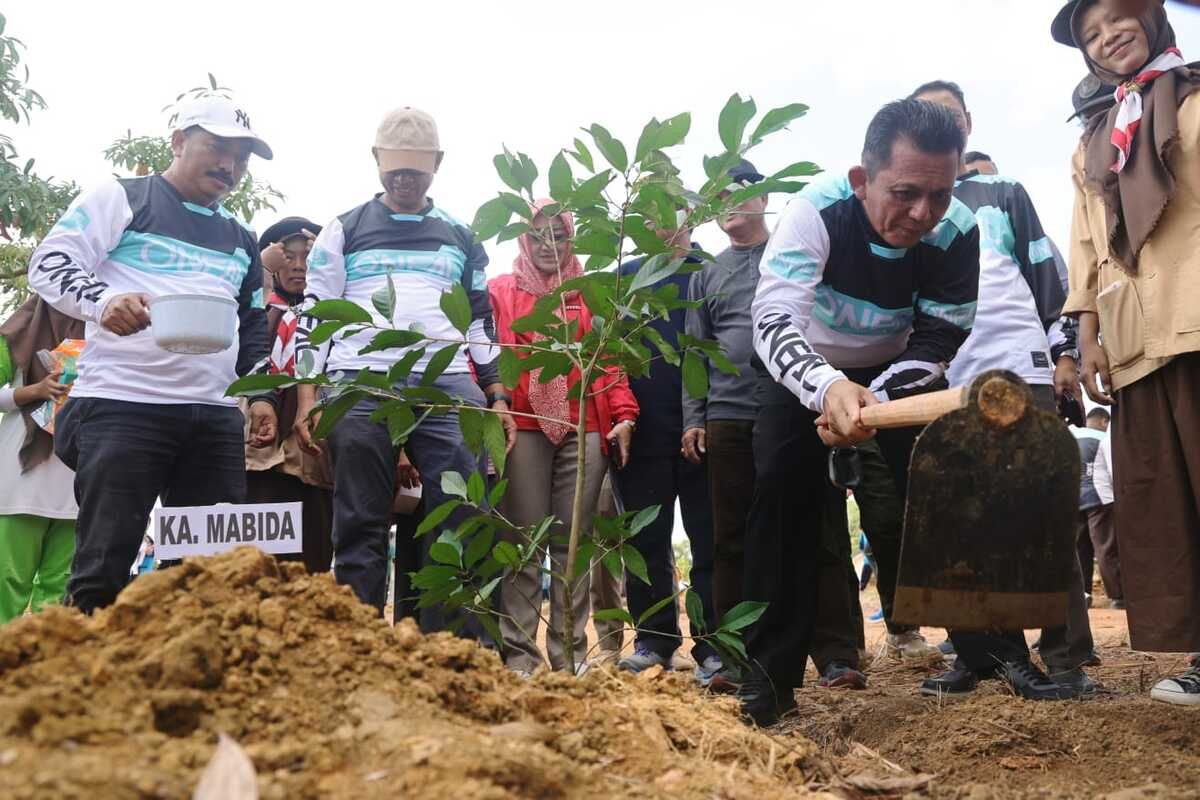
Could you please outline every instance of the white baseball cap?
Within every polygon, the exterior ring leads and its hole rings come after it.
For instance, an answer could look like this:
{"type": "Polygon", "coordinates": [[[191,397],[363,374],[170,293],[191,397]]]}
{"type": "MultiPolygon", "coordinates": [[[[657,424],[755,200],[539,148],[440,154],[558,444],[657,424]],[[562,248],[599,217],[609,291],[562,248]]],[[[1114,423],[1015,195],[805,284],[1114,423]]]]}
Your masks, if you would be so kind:
{"type": "Polygon", "coordinates": [[[401,169],[412,169],[432,174],[436,172],[442,154],[436,124],[432,116],[425,112],[411,107],[399,107],[388,112],[378,127],[375,142],[375,151],[380,169],[385,172],[401,169]]]}
{"type": "Polygon", "coordinates": [[[252,152],[265,160],[271,160],[273,156],[272,150],[266,142],[253,132],[248,115],[231,100],[221,96],[205,96],[181,102],[174,126],[177,131],[196,126],[215,136],[226,138],[252,139],[252,152]]]}

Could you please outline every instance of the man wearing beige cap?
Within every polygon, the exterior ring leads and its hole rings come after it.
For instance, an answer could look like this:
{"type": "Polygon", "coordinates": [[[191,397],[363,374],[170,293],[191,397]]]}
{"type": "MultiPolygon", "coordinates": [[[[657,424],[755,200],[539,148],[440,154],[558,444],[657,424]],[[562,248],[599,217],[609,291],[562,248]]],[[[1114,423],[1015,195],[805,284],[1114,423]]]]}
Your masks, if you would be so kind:
{"type": "MultiPolygon", "coordinates": [[[[378,129],[373,150],[384,191],[325,225],[308,258],[307,304],[334,298],[349,299],[373,314],[375,323],[405,330],[416,325],[433,341],[399,385],[418,386],[431,356],[447,342],[464,339],[440,310],[439,298],[457,282],[465,288],[471,303],[472,319],[467,338],[472,344],[461,349],[432,386],[471,403],[507,412],[509,399],[498,377],[494,327],[485,274],[488,258],[469,228],[426,197],[443,157],[432,116],[405,106],[387,113],[378,129]],[[390,320],[383,318],[371,297],[391,279],[398,299],[390,320]]],[[[334,562],[337,581],[351,586],[359,598],[383,611],[385,598],[388,534],[398,452],[384,423],[369,419],[380,403],[376,398],[364,400],[339,421],[325,442],[313,442],[308,417],[317,400],[315,387],[301,386],[296,427],[301,443],[313,453],[328,447],[334,468],[334,562]]],[[[456,413],[427,417],[406,441],[405,452],[424,479],[426,509],[435,508],[447,499],[441,488],[441,474],[451,470],[467,476],[478,464],[463,442],[456,413]]],[[[369,331],[318,346],[307,339],[317,320],[304,316],[296,332],[297,375],[367,370],[384,375],[410,348],[360,354],[373,337],[369,331]]],[[[429,631],[445,625],[437,609],[423,609],[420,626],[429,631]]],[[[444,527],[453,528],[469,513],[461,508],[446,520],[444,527]]],[[[511,417],[502,413],[511,449],[516,429],[511,417]]],[[[426,551],[436,536],[424,537],[426,551]]]]}

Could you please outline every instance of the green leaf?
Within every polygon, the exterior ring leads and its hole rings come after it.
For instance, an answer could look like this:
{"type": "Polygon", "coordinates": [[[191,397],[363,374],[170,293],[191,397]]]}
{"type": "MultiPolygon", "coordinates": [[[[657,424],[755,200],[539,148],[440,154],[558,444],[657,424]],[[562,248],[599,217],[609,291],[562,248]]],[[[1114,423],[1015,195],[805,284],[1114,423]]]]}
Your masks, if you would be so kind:
{"type": "Polygon", "coordinates": [[[727,612],[721,619],[718,626],[718,631],[730,631],[741,630],[748,627],[758,620],[766,610],[769,603],[757,601],[744,601],[739,603],[727,612]]]}
{"type": "Polygon", "coordinates": [[[324,343],[330,339],[335,334],[349,323],[338,320],[330,320],[317,324],[309,334],[308,339],[309,344],[314,345],[319,345],[324,343]]]}
{"type": "Polygon", "coordinates": [[[457,499],[450,499],[442,503],[424,516],[416,531],[416,536],[420,536],[434,529],[444,521],[462,502],[457,499]]]}
{"type": "Polygon", "coordinates": [[[680,357],[676,349],[669,344],[658,330],[648,327],[643,332],[644,337],[650,340],[657,348],[662,355],[665,362],[674,366],[679,366],[681,362],[680,357]]]}
{"type": "Polygon", "coordinates": [[[639,627],[645,622],[656,614],[668,605],[676,601],[679,593],[675,593],[659,600],[644,611],[638,618],[635,627],[639,627]]]}
{"type": "Polygon", "coordinates": [[[673,257],[671,253],[659,253],[645,260],[640,266],[628,288],[629,293],[650,286],[678,272],[684,262],[682,258],[673,257]]]}
{"type": "Polygon", "coordinates": [[[503,641],[502,634],[495,617],[490,614],[478,614],[476,618],[496,645],[501,645],[503,641]]]}
{"type": "Polygon", "coordinates": [[[408,347],[425,339],[424,335],[420,332],[408,330],[383,330],[376,334],[368,345],[358,351],[360,355],[396,348],[408,347]]]}
{"type": "Polygon", "coordinates": [[[502,541],[496,544],[492,554],[496,561],[505,566],[511,568],[517,568],[520,564],[520,554],[515,545],[507,541],[502,541]]]}
{"type": "Polygon", "coordinates": [[[718,125],[721,142],[729,152],[738,152],[745,129],[756,112],[756,106],[753,99],[743,101],[738,93],[731,95],[719,116],[718,125]]]}
{"type": "Polygon", "coordinates": [[[561,202],[565,202],[572,192],[573,186],[573,178],[570,166],[561,150],[555,156],[551,163],[548,173],[548,179],[551,197],[561,202]]]}
{"type": "Polygon", "coordinates": [[[420,385],[424,387],[432,386],[454,359],[461,345],[454,343],[438,350],[430,359],[421,377],[420,385]]]}
{"type": "Polygon", "coordinates": [[[751,143],[756,144],[769,135],[785,128],[794,120],[804,115],[808,111],[808,106],[800,103],[795,103],[776,108],[767,112],[760,121],[751,135],[751,143]]]}
{"type": "Polygon", "coordinates": [[[386,422],[390,439],[394,445],[399,445],[404,441],[416,426],[416,416],[410,405],[401,401],[390,401],[380,408],[387,407],[386,422]]]}
{"type": "Polygon", "coordinates": [[[470,451],[477,455],[482,452],[483,444],[483,419],[485,412],[471,406],[463,406],[458,409],[459,426],[463,436],[464,442],[470,451]]]}
{"type": "Polygon", "coordinates": [[[517,222],[505,226],[500,232],[496,238],[496,243],[498,244],[515,239],[527,232],[531,229],[530,224],[523,222],[517,222]]]}
{"type": "Polygon", "coordinates": [[[503,578],[503,576],[499,576],[489,581],[479,590],[479,601],[486,601],[495,590],[503,578]]]}
{"type": "Polygon", "coordinates": [[[576,206],[591,205],[600,202],[603,192],[616,176],[611,170],[605,169],[580,184],[575,190],[571,199],[576,206]]]}
{"type": "Polygon", "coordinates": [[[731,650],[738,658],[740,663],[744,664],[748,662],[748,656],[743,642],[736,634],[724,631],[719,631],[713,636],[718,642],[731,650]]]}
{"type": "Polygon", "coordinates": [[[489,553],[494,540],[494,531],[489,527],[484,527],[476,533],[469,543],[463,554],[462,562],[469,570],[489,553]]]}
{"type": "Polygon", "coordinates": [[[483,417],[483,438],[484,444],[491,459],[498,475],[503,474],[505,468],[507,455],[506,451],[507,439],[503,424],[496,413],[485,413],[483,417]]]}
{"type": "Polygon", "coordinates": [[[521,372],[521,359],[512,347],[502,347],[500,353],[498,366],[499,374],[502,383],[506,388],[515,389],[519,384],[521,372]]]}
{"type": "Polygon", "coordinates": [[[441,309],[456,330],[465,335],[470,325],[472,316],[470,301],[466,291],[461,283],[454,282],[449,291],[442,294],[439,301],[441,309]]]}
{"type": "Polygon", "coordinates": [[[661,506],[656,504],[639,510],[634,516],[629,525],[629,536],[634,536],[657,518],[661,510],[661,506]]]}
{"type": "Polygon", "coordinates": [[[274,375],[252,374],[236,380],[226,389],[226,396],[232,396],[240,394],[253,393],[282,388],[296,384],[296,379],[287,375],[274,375]]]}
{"type": "Polygon", "coordinates": [[[461,474],[455,471],[448,470],[442,473],[441,480],[441,485],[443,493],[447,495],[460,498],[464,500],[468,498],[467,484],[461,474]]]}
{"type": "Polygon", "coordinates": [[[606,552],[602,557],[601,562],[604,568],[607,570],[614,580],[619,582],[624,580],[625,566],[620,551],[615,548],[606,552]]]}
{"type": "Polygon", "coordinates": [[[500,479],[495,484],[490,491],[488,495],[488,507],[494,509],[498,507],[506,492],[509,483],[508,479],[500,479]]]}
{"type": "Polygon", "coordinates": [[[690,627],[693,632],[697,631],[704,632],[705,626],[702,601],[697,591],[693,588],[689,588],[686,593],[685,600],[685,605],[687,612],[690,627]]]}
{"type": "Polygon", "coordinates": [[[478,471],[473,471],[470,475],[467,482],[467,496],[471,503],[477,506],[481,504],[484,498],[486,491],[486,485],[482,476],[478,471]]]}
{"type": "Polygon", "coordinates": [[[591,564],[595,551],[595,542],[589,539],[585,539],[580,541],[577,547],[574,574],[577,576],[586,575],[591,569],[591,564]]]}
{"type": "Polygon", "coordinates": [[[812,176],[821,173],[823,170],[813,162],[804,161],[794,163],[769,176],[769,180],[779,180],[792,177],[799,177],[812,176]]]}
{"type": "Polygon", "coordinates": [[[477,211],[471,226],[477,242],[483,242],[495,236],[507,225],[511,218],[512,212],[502,198],[498,197],[485,202],[477,211]]]}
{"type": "Polygon", "coordinates": [[[387,284],[372,294],[372,304],[381,317],[389,321],[393,320],[396,301],[396,294],[395,287],[390,268],[387,274],[387,284]]]}
{"type": "Polygon", "coordinates": [[[343,299],[331,299],[317,302],[306,314],[322,321],[335,320],[347,323],[364,323],[369,324],[373,321],[370,313],[353,302],[343,299]]]}
{"type": "Polygon", "coordinates": [[[624,145],[610,134],[604,127],[598,124],[593,124],[587,131],[592,137],[598,149],[608,162],[619,172],[623,173],[628,167],[628,157],[624,145]]]}
{"type": "Polygon", "coordinates": [[[690,114],[685,112],[662,122],[654,118],[644,127],[636,148],[635,161],[641,161],[654,151],[668,148],[682,143],[690,130],[691,119],[690,114]]]}
{"type": "Polygon", "coordinates": [[[629,612],[622,608],[610,608],[593,612],[593,619],[596,621],[621,621],[631,626],[635,625],[634,621],[629,612]]]}
{"type": "Polygon", "coordinates": [[[320,419],[313,431],[312,437],[319,440],[326,437],[340,419],[366,396],[363,391],[347,391],[320,408],[320,419]]]}
{"type": "Polygon", "coordinates": [[[461,557],[460,553],[450,542],[440,539],[430,546],[429,554],[431,559],[439,563],[457,567],[460,566],[461,557]]]}
{"type": "Polygon", "coordinates": [[[704,362],[697,354],[695,350],[689,350],[685,353],[682,368],[682,376],[684,385],[690,397],[701,400],[707,396],[709,384],[708,372],[704,362]]]}
{"type": "Polygon", "coordinates": [[[576,137],[574,141],[575,150],[568,152],[578,163],[590,172],[595,172],[594,162],[590,151],[580,139],[576,137]]]}
{"type": "Polygon", "coordinates": [[[518,153],[515,157],[513,165],[513,173],[515,178],[521,183],[521,188],[527,195],[532,194],[533,189],[533,185],[538,175],[538,171],[536,166],[532,160],[524,153],[518,153]]]}
{"type": "Polygon", "coordinates": [[[412,576],[411,583],[414,588],[424,590],[437,589],[456,579],[458,574],[457,567],[439,564],[426,566],[412,576]]]}
{"type": "Polygon", "coordinates": [[[425,352],[425,347],[419,347],[408,351],[389,369],[387,376],[389,383],[394,385],[409,374],[416,362],[422,358],[425,352]]]}
{"type": "Polygon", "coordinates": [[[632,545],[626,544],[620,548],[621,557],[625,565],[626,570],[648,585],[650,584],[646,562],[640,553],[632,545]]]}

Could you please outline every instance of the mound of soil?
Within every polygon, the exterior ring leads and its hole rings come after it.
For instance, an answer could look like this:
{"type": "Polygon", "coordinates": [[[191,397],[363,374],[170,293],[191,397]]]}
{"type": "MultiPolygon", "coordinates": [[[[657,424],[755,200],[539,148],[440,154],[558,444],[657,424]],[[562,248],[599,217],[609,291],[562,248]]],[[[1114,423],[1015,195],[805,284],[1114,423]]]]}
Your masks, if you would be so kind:
{"type": "Polygon", "coordinates": [[[422,636],[411,623],[391,627],[327,576],[308,576],[298,564],[282,564],[250,547],[141,577],[123,592],[115,605],[89,619],[70,609],[54,608],[0,628],[0,797],[97,798],[189,797],[223,732],[240,744],[254,765],[262,798],[347,797],[563,798],[584,797],[763,798],[813,796],[804,786],[829,772],[811,741],[798,733],[767,735],[741,725],[732,699],[703,699],[686,676],[659,673],[633,677],[597,669],[578,679],[549,674],[524,681],[505,670],[494,653],[450,635],[422,636]]]}

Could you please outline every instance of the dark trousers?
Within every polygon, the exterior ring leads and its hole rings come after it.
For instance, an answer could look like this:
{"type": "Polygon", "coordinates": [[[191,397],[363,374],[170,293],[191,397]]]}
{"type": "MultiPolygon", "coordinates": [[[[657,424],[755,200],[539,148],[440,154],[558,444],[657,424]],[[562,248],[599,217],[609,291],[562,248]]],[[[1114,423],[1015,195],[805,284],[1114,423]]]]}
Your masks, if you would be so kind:
{"type": "MultiPolygon", "coordinates": [[[[420,612],[417,606],[418,599],[411,585],[410,575],[421,569],[424,552],[421,542],[416,536],[416,532],[425,515],[425,505],[423,501],[412,514],[394,514],[395,532],[395,553],[393,579],[393,623],[397,623],[404,618],[411,618],[419,622],[420,612]]],[[[498,603],[499,593],[493,593],[493,601],[498,603]]]]}
{"type": "MultiPolygon", "coordinates": [[[[706,629],[713,630],[716,621],[713,605],[713,518],[706,464],[694,465],[676,454],[638,453],[635,449],[629,463],[615,473],[621,502],[625,510],[638,510],[654,505],[661,506],[657,518],[634,537],[632,543],[646,561],[650,585],[627,571],[626,589],[629,611],[635,620],[652,605],[676,591],[671,535],[674,525],[675,502],[678,498],[692,554],[691,585],[702,601],[706,629]]],[[[676,603],[670,603],[640,625],[636,637],[636,644],[669,658],[679,645],[681,636],[676,603]]],[[[699,663],[715,652],[706,644],[698,641],[692,648],[692,657],[699,663]]],[[[699,633],[693,625],[691,634],[699,633]]]]}
{"type": "Polygon", "coordinates": [[[865,649],[863,618],[859,597],[858,579],[854,569],[846,515],[845,491],[829,483],[831,495],[825,507],[825,521],[818,579],[816,615],[811,643],[811,657],[819,672],[823,672],[835,662],[856,669],[860,667],[860,650],[865,649]]]}
{"type": "MultiPolygon", "coordinates": [[[[1072,559],[1072,573],[1068,590],[1067,618],[1062,625],[1041,629],[1040,656],[1051,674],[1077,669],[1094,654],[1094,646],[1084,593],[1084,583],[1078,559],[1072,559]]],[[[991,632],[968,632],[951,630],[949,635],[962,664],[975,671],[986,673],[994,669],[1000,661],[1021,661],[1030,658],[1022,631],[991,632]]],[[[1038,407],[1052,413],[1056,412],[1053,388],[1045,385],[1030,386],[1038,407]]]]}
{"type": "MultiPolygon", "coordinates": [[[[744,557],[747,516],[753,501],[756,482],[753,444],[754,422],[738,420],[709,420],[706,426],[706,445],[713,513],[714,545],[713,590],[715,609],[718,619],[743,599],[744,557]]],[[[862,613],[858,598],[858,581],[853,569],[844,502],[837,503],[836,493],[843,491],[830,485],[829,489],[835,496],[827,508],[821,563],[818,575],[818,607],[811,646],[813,661],[821,672],[836,661],[858,669],[860,648],[865,648],[862,613]]]]}
{"type": "Polygon", "coordinates": [[[718,619],[743,600],[744,547],[747,516],[754,496],[755,478],[753,447],[753,421],[731,420],[709,420],[706,425],[706,447],[713,520],[713,600],[715,613],[718,619]]]}
{"type": "Polygon", "coordinates": [[[744,598],[769,603],[760,620],[748,629],[744,640],[751,663],[771,681],[779,694],[802,685],[817,615],[819,577],[823,561],[832,561],[822,546],[829,515],[845,504],[844,493],[833,491],[827,476],[827,448],[819,441],[814,424],[817,415],[802,406],[797,398],[767,375],[760,373],[755,394],[757,413],[754,431],[754,454],[757,486],[747,521],[745,548],[744,598]]]}
{"type": "Polygon", "coordinates": [[[267,470],[248,471],[246,475],[246,501],[250,503],[275,503],[302,502],[302,552],[298,554],[282,554],[276,557],[282,561],[302,561],[310,573],[329,572],[332,561],[332,495],[330,490],[305,483],[297,477],[273,469],[267,470]]]}
{"type": "Polygon", "coordinates": [[[1081,511],[1078,518],[1077,533],[1077,548],[1084,588],[1090,593],[1093,585],[1095,568],[1097,563],[1106,593],[1110,599],[1119,600],[1123,598],[1118,548],[1113,521],[1112,503],[1081,511]]]}
{"type": "MultiPolygon", "coordinates": [[[[334,472],[333,521],[334,570],[337,581],[350,586],[361,601],[374,606],[382,614],[386,600],[386,578],[389,531],[399,449],[393,445],[385,422],[368,419],[380,403],[371,397],[359,403],[336,424],[327,440],[334,472]]],[[[404,446],[408,456],[421,474],[426,508],[435,508],[448,499],[441,489],[441,476],[444,471],[456,471],[465,478],[480,466],[463,441],[456,411],[439,416],[428,416],[412,433],[404,446]]],[[[482,394],[468,375],[442,375],[434,385],[448,394],[481,404],[482,394]]],[[[444,630],[449,623],[439,607],[421,609],[420,624],[425,631],[444,630]]],[[[474,512],[461,506],[448,516],[442,528],[453,529],[474,512]]],[[[422,566],[431,563],[427,551],[438,536],[432,533],[422,539],[422,566]]],[[[397,552],[404,546],[398,539],[397,552]]]]}
{"type": "Polygon", "coordinates": [[[903,626],[891,622],[898,572],[904,520],[908,467],[912,448],[919,429],[880,430],[874,439],[857,446],[862,472],[859,485],[854,488],[854,496],[860,511],[860,522],[869,542],[876,564],[877,587],[888,633],[896,634],[914,630],[914,626],[903,626]]]}
{"type": "Polygon", "coordinates": [[[244,416],[237,407],[196,404],[149,404],[97,398],[72,398],[56,418],[55,452],[75,473],[75,492],[79,507],[76,548],[67,592],[72,604],[87,613],[111,604],[127,581],[130,565],[137,555],[156,499],[161,497],[164,506],[195,506],[245,501],[244,416]]]}

